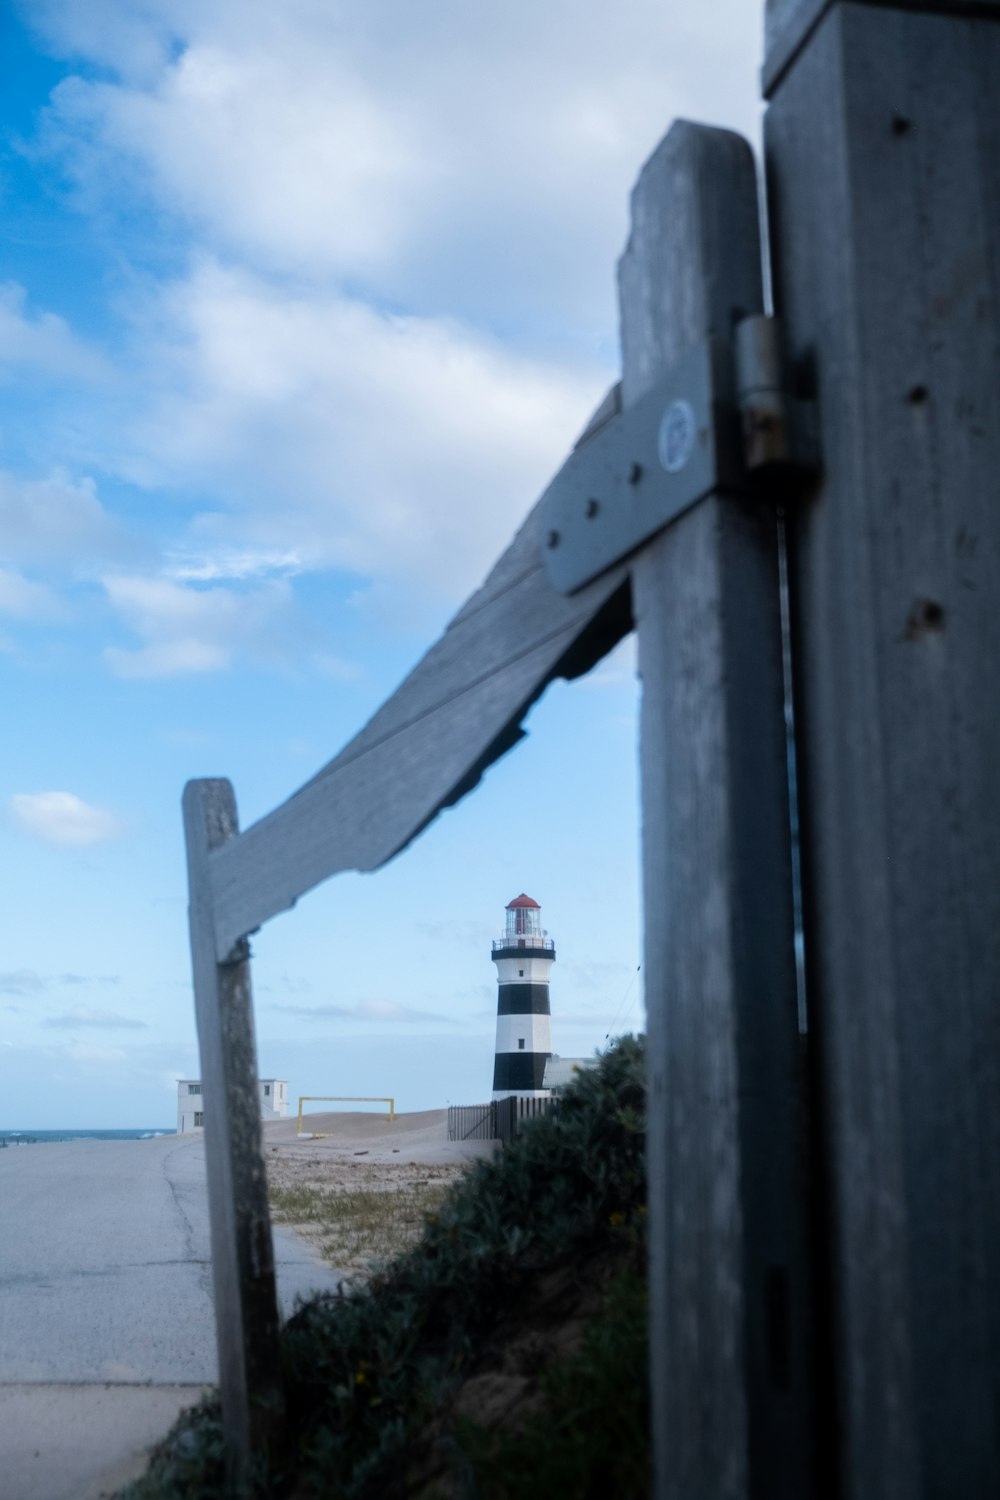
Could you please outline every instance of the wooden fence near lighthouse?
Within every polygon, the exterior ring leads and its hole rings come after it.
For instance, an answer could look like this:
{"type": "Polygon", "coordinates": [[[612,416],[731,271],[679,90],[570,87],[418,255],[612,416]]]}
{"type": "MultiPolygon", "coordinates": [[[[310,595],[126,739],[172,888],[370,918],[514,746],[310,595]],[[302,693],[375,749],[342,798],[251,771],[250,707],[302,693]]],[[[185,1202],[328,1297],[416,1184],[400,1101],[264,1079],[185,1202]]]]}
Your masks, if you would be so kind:
{"type": "Polygon", "coordinates": [[[553,678],[582,675],[634,627],[640,667],[653,1419],[659,1500],[991,1497],[1000,1492],[1000,812],[999,422],[1000,0],[767,0],[765,159],[776,325],[764,313],[756,170],[748,145],[725,131],[676,123],[643,169],[632,200],[632,230],[619,269],[623,372],[556,480],[489,575],[405,682],[343,751],[284,805],[241,833],[229,783],[197,780],[184,791],[196,1005],[206,1091],[217,1103],[205,1121],[224,1422],[232,1483],[282,1416],[273,1350],[277,1320],[257,1099],[247,935],[336,871],[381,866],[518,740],[523,716],[553,678]],[[794,953],[780,551],[785,528],[800,787],[808,1014],[799,1014],[794,953]]]}

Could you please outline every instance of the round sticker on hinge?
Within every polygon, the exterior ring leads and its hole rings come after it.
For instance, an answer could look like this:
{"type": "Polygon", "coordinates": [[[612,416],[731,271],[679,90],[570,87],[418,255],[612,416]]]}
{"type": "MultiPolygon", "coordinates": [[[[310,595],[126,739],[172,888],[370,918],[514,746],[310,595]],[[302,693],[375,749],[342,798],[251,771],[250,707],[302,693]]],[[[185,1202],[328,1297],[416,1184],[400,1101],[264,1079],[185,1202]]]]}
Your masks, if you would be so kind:
{"type": "Polygon", "coordinates": [[[658,451],[661,464],[668,473],[679,473],[687,464],[694,449],[696,433],[695,415],[691,404],[682,398],[672,402],[661,419],[658,436],[658,451]]]}

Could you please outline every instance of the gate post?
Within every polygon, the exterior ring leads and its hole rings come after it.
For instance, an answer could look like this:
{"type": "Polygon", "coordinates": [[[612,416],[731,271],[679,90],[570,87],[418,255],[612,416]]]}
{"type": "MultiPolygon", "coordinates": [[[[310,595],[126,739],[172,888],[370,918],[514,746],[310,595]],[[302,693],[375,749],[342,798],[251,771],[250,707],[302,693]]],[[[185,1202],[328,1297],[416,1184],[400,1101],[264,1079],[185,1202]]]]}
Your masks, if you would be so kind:
{"type": "Polygon", "coordinates": [[[278,1436],[284,1411],[278,1352],[279,1325],[266,1177],[262,1151],[248,943],[243,938],[224,962],[218,962],[210,855],[240,831],[232,786],[225,778],[190,781],[184,790],[183,809],[188,864],[189,918],[197,1024],[203,1083],[205,1156],[208,1186],[214,1298],[228,1486],[238,1494],[251,1470],[253,1453],[266,1449],[278,1436]]]}
{"type": "Polygon", "coordinates": [[[791,367],[818,381],[824,476],[815,498],[790,520],[790,564],[797,667],[807,971],[821,1086],[830,1229],[829,1286],[836,1377],[830,1448],[838,1448],[844,1500],[922,1500],[1000,1495],[1000,502],[1000,191],[1000,3],[769,0],[765,135],[777,306],[791,367]]]}
{"type": "MultiPolygon", "coordinates": [[[[645,975],[648,1019],[648,1126],[653,1427],[658,1500],[801,1500],[809,1494],[804,1220],[789,810],[775,506],[714,494],[672,524],[636,556],[632,577],[642,691],[641,728],[645,975]]],[[[756,168],[748,144],[728,132],[677,122],[644,168],[633,195],[631,236],[619,272],[624,406],[632,405],[688,350],[711,334],[730,339],[735,321],[762,308],[756,168]]]]}

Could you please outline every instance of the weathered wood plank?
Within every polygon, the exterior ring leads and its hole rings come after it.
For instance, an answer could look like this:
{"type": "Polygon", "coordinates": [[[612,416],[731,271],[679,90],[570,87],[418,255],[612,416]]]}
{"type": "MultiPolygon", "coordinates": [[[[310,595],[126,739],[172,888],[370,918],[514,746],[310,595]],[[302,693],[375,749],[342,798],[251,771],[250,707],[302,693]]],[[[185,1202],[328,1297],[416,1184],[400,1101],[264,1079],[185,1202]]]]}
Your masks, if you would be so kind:
{"type": "Polygon", "coordinates": [[[222,779],[189,782],[183,800],[190,900],[189,917],[197,1026],[201,1061],[214,1297],[228,1480],[232,1493],[239,1492],[254,1454],[276,1438],[283,1411],[278,1356],[278,1316],[265,1168],[263,1163],[248,948],[244,942],[232,963],[216,963],[214,914],[208,864],[211,852],[236,837],[239,828],[231,785],[222,779]]]}
{"type": "MultiPolygon", "coordinates": [[[[804,1327],[802,1196],[798,1161],[797,1022],[775,507],[713,496],[682,517],[645,548],[633,564],[634,611],[639,638],[646,995],[648,1036],[651,1311],[657,1482],[659,1500],[802,1497],[810,1492],[806,1463],[807,1379],[804,1327]]],[[[681,122],[674,126],[643,171],[633,197],[632,233],[620,270],[624,405],[634,403],[687,349],[709,335],[729,335],[736,318],[760,310],[762,297],[755,170],[750,148],[738,136],[681,122]]]]}
{"type": "MultiPolygon", "coordinates": [[[[843,0],[766,0],[765,21],[765,58],[762,77],[764,94],[769,97],[821,19],[843,0]]],[[[851,0],[856,5],[876,6],[923,12],[934,12],[954,17],[1000,15],[1000,0],[851,0]]]]}
{"type": "Polygon", "coordinates": [[[215,909],[217,955],[224,958],[234,943],[324,879],[343,869],[373,870],[397,853],[440,811],[473,787],[487,766],[521,738],[520,722],[551,679],[588,670],[632,628],[626,569],[619,567],[570,599],[553,591],[543,570],[540,514],[537,505],[481,589],[471,596],[441,638],[373,718],[331,763],[287,802],[214,852],[210,860],[215,909]]]}
{"type": "Polygon", "coordinates": [[[1000,611],[999,425],[1000,377],[1000,24],[843,4],[832,9],[777,89],[765,126],[777,300],[792,360],[818,371],[825,474],[819,496],[792,521],[791,556],[796,634],[810,1006],[820,1046],[832,1206],[832,1305],[844,1495],[851,1500],[908,1500],[1000,1494],[1000,851],[1000,611]]]}

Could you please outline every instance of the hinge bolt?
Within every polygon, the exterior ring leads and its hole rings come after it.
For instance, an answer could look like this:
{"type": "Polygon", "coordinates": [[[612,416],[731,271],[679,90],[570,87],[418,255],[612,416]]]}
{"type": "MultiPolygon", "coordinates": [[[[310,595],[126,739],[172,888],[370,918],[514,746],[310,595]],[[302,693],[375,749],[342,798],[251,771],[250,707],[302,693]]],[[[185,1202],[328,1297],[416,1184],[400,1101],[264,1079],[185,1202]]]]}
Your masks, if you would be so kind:
{"type": "Polygon", "coordinates": [[[553,529],[548,531],[546,538],[546,548],[553,549],[558,546],[560,539],[560,535],[558,531],[553,529]]]}
{"type": "Polygon", "coordinates": [[[633,486],[639,483],[643,472],[642,465],[634,460],[630,465],[627,476],[628,483],[633,486]]]}
{"type": "Polygon", "coordinates": [[[589,498],[586,503],[585,512],[587,519],[592,519],[597,516],[600,509],[600,505],[598,500],[594,498],[589,498]]]}

